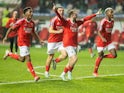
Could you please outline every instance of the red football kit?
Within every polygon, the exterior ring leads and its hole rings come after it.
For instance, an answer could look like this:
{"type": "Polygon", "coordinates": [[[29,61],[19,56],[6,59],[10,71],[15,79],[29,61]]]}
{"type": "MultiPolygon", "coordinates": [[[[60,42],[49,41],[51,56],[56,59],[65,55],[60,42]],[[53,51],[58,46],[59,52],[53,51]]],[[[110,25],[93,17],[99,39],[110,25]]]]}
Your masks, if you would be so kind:
{"type": "Polygon", "coordinates": [[[99,37],[101,36],[97,36],[96,41],[97,47],[104,47],[111,43],[112,42],[111,39],[111,35],[114,23],[114,20],[110,21],[105,18],[103,19],[102,20],[100,24],[100,28],[99,26],[98,32],[99,30],[101,34],[107,41],[108,42],[103,42],[101,38],[99,37]]]}
{"type": "MultiPolygon", "coordinates": [[[[9,27],[13,26],[14,22],[15,24],[18,19],[10,18],[7,23],[6,26],[6,28],[11,28],[9,27]]],[[[8,36],[9,38],[17,36],[17,32],[15,31],[11,31],[8,36]]]]}
{"type": "Polygon", "coordinates": [[[93,14],[84,18],[81,20],[76,20],[75,24],[73,21],[72,23],[70,19],[68,19],[66,20],[65,18],[61,17],[57,11],[55,11],[58,17],[61,19],[64,30],[63,39],[63,43],[64,47],[70,46],[77,47],[78,42],[77,41],[77,37],[78,27],[86,21],[91,19],[92,18],[96,16],[96,14],[93,14]]]}
{"type": "MultiPolygon", "coordinates": [[[[51,25],[54,30],[58,30],[63,29],[63,27],[60,19],[56,16],[53,18],[52,19],[50,23],[50,27],[51,27],[51,25]]],[[[54,42],[61,42],[63,37],[63,33],[58,34],[52,33],[50,33],[49,36],[48,41],[49,43],[54,42]]]]}
{"type": "Polygon", "coordinates": [[[35,25],[33,21],[31,20],[32,21],[27,21],[27,19],[23,18],[19,20],[14,24],[13,29],[17,29],[18,35],[18,46],[30,46],[31,38],[31,33],[34,32],[35,25]]]}
{"type": "Polygon", "coordinates": [[[87,38],[92,37],[94,37],[95,33],[96,30],[97,32],[97,23],[95,21],[89,20],[85,22],[82,26],[82,28],[85,27],[85,31],[87,38]]]}

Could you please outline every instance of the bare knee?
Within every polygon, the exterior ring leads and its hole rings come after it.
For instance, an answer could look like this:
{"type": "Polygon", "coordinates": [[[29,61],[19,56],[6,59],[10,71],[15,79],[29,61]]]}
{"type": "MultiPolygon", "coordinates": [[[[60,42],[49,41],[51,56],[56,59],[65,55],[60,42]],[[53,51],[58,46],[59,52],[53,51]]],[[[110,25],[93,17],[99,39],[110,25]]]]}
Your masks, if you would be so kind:
{"type": "Polygon", "coordinates": [[[112,54],[113,56],[113,58],[117,58],[117,54],[112,54]]]}
{"type": "Polygon", "coordinates": [[[116,58],[117,56],[116,50],[115,49],[111,49],[113,50],[110,50],[111,55],[112,53],[112,58],[116,58]]]}
{"type": "Polygon", "coordinates": [[[104,56],[104,52],[102,51],[103,52],[99,52],[98,55],[99,57],[103,58],[104,56]]]}
{"type": "Polygon", "coordinates": [[[25,61],[25,57],[21,57],[20,56],[19,61],[24,62],[25,61]]]}
{"type": "Polygon", "coordinates": [[[25,56],[26,63],[27,62],[31,62],[31,60],[30,55],[29,55],[25,56]]]}
{"type": "Polygon", "coordinates": [[[67,54],[62,54],[63,59],[66,59],[67,58],[67,54]]]}
{"type": "Polygon", "coordinates": [[[61,51],[61,56],[64,60],[65,59],[67,58],[67,54],[65,50],[61,51]]]}
{"type": "Polygon", "coordinates": [[[71,61],[75,64],[76,63],[78,59],[77,56],[73,56],[71,59],[71,61]]]}

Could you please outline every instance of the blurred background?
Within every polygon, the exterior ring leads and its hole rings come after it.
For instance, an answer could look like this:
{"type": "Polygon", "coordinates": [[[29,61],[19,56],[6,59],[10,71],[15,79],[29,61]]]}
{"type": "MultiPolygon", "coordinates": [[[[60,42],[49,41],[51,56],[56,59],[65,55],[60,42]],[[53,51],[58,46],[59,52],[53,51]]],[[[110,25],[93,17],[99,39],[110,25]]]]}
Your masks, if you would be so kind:
{"type": "MultiPolygon", "coordinates": [[[[64,7],[65,11],[65,16],[67,16],[68,11],[72,9],[76,9],[79,15],[79,18],[89,15],[96,12],[99,8],[102,8],[103,12],[103,14],[99,16],[96,17],[96,19],[97,25],[98,25],[102,17],[103,19],[104,15],[104,9],[108,7],[112,7],[114,9],[115,15],[115,21],[114,28],[112,34],[112,39],[115,44],[118,50],[119,49],[124,49],[124,0],[52,0],[58,5],[60,5],[64,7]]],[[[51,0],[0,0],[0,45],[2,45],[2,40],[6,32],[5,28],[4,30],[6,24],[8,20],[11,16],[11,14],[13,10],[17,10],[19,13],[19,18],[22,18],[23,14],[22,13],[22,9],[28,6],[32,7],[34,11],[34,15],[33,20],[35,21],[36,25],[36,30],[40,37],[42,39],[46,41],[47,41],[49,35],[48,30],[50,22],[50,19],[54,16],[55,16],[54,12],[51,9],[51,0]]],[[[88,41],[83,38],[83,39],[79,41],[79,43],[86,47],[87,42],[88,41]]],[[[32,39],[32,44],[37,44],[37,42],[33,40],[32,39]]],[[[85,33],[84,35],[82,37],[85,37],[85,33]]]]}

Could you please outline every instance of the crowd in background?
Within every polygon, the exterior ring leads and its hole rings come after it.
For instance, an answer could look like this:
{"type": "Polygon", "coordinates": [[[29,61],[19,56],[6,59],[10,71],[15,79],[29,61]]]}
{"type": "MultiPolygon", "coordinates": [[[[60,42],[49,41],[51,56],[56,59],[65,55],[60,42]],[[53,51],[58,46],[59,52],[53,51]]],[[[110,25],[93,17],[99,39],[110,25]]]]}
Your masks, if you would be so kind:
{"type": "MultiPolygon", "coordinates": [[[[67,11],[71,9],[75,9],[79,10],[80,13],[86,13],[90,11],[91,12],[96,12],[96,10],[99,10],[97,9],[102,8],[103,10],[108,7],[112,7],[115,11],[117,13],[123,13],[124,11],[124,0],[53,0],[53,2],[55,2],[57,4],[62,5],[66,10],[67,8],[67,11]]],[[[42,13],[50,13],[50,10],[48,6],[49,6],[49,2],[52,0],[39,0],[39,5],[36,7],[35,8],[36,11],[42,13]]]]}

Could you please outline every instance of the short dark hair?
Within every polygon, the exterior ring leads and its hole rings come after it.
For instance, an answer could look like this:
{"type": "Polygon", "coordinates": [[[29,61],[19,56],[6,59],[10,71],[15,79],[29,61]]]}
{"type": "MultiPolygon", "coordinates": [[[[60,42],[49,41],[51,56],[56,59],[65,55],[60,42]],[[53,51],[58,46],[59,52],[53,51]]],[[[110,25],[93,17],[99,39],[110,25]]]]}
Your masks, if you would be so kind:
{"type": "Polygon", "coordinates": [[[25,7],[23,10],[24,15],[29,9],[33,9],[30,7],[25,7]]]}

